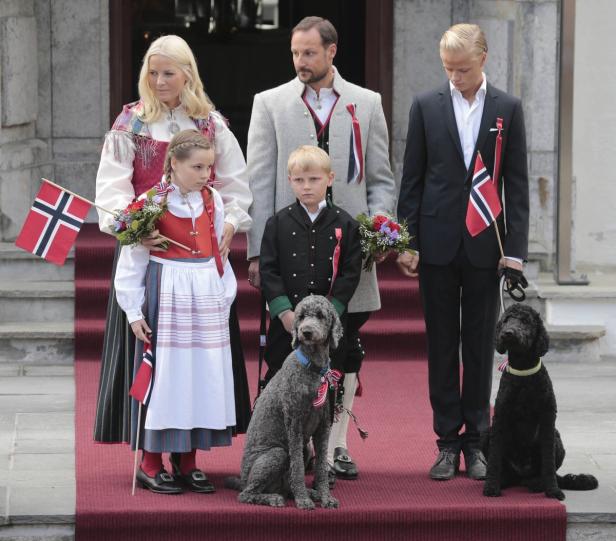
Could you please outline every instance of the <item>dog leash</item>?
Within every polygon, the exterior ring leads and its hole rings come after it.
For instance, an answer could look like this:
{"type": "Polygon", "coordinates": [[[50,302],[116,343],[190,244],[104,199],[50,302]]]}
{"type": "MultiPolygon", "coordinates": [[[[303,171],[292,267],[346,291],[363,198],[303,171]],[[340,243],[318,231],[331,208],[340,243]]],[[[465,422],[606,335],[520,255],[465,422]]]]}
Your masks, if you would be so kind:
{"type": "MultiPolygon", "coordinates": [[[[266,310],[266,301],[265,297],[261,292],[260,301],[260,320],[259,343],[258,373],[258,382],[257,391],[255,399],[255,403],[265,386],[265,381],[262,377],[262,368],[266,346],[267,339],[266,341],[267,324],[266,317],[267,317],[266,310]]],[[[254,402],[253,404],[253,410],[254,408],[254,402]]]]}

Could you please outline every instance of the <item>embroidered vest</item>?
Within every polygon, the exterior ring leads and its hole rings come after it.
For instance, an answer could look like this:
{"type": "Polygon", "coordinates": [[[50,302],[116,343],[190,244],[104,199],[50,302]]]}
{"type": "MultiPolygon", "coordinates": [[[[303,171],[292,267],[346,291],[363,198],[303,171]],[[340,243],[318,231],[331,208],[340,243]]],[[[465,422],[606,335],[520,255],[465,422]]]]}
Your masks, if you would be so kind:
{"type": "Polygon", "coordinates": [[[195,220],[194,229],[191,218],[180,218],[167,211],[157,223],[157,228],[161,234],[191,248],[190,252],[171,243],[165,252],[152,252],[157,258],[170,259],[205,258],[214,256],[218,246],[212,246],[216,241],[214,226],[214,200],[209,190],[205,189],[201,192],[203,198],[204,210],[195,220]]]}

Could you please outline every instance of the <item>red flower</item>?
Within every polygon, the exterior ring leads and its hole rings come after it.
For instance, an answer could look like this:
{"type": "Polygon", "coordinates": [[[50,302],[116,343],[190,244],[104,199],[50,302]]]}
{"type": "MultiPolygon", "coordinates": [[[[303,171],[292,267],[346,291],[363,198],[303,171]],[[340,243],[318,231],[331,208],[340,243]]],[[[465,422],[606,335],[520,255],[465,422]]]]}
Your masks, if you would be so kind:
{"type": "Polygon", "coordinates": [[[130,204],[127,208],[127,210],[131,213],[136,212],[142,209],[145,204],[145,199],[140,199],[130,204]]]}
{"type": "Polygon", "coordinates": [[[389,227],[391,231],[399,231],[400,229],[400,225],[394,221],[392,220],[390,220],[388,224],[388,228],[389,227]]]}
{"type": "Polygon", "coordinates": [[[379,231],[382,225],[388,221],[388,218],[384,216],[380,215],[376,215],[373,219],[372,226],[373,224],[373,230],[375,231],[379,231]]]}

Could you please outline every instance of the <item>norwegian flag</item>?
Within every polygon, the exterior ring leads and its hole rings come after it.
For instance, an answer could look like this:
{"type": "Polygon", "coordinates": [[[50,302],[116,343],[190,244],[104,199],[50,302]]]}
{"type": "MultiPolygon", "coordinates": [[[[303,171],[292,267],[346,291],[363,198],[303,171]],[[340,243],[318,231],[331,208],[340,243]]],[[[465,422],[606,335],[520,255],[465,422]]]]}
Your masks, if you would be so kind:
{"type": "Polygon", "coordinates": [[[143,354],[142,361],[129,392],[129,394],[139,402],[146,405],[150,397],[152,385],[152,379],[154,368],[154,357],[150,346],[147,346],[143,354]]]}
{"type": "Polygon", "coordinates": [[[486,229],[495,221],[502,211],[500,200],[498,195],[496,183],[492,180],[484,164],[479,151],[476,158],[471,190],[467,209],[466,224],[469,233],[474,237],[486,229]]]}
{"type": "Polygon", "coordinates": [[[58,265],[63,265],[70,250],[91,207],[90,203],[69,193],[58,186],[43,178],[43,183],[27,216],[21,231],[15,242],[16,246],[58,265]]]}

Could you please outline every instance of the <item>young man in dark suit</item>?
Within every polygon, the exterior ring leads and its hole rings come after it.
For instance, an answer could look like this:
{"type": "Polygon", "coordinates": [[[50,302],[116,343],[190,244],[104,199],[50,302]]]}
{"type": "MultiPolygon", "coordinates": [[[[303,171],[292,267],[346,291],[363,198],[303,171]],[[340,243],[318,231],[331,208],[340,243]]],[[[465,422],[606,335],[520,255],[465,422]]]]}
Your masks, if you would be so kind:
{"type": "Polygon", "coordinates": [[[439,454],[429,473],[432,479],[449,480],[458,472],[461,450],[464,454],[467,475],[474,479],[485,479],[486,461],[479,448],[479,436],[489,425],[495,323],[498,312],[498,270],[502,268],[511,284],[519,279],[527,253],[528,235],[528,184],[525,127],[520,100],[493,87],[483,72],[488,50],[484,34],[477,25],[457,24],[444,33],[440,43],[440,56],[449,81],[443,86],[417,96],[411,106],[398,211],[399,218],[407,221],[417,254],[406,253],[399,255],[398,264],[404,275],[419,277],[427,331],[430,397],[439,454]],[[490,175],[494,170],[497,125],[502,122],[502,160],[496,181],[504,211],[497,219],[505,257],[501,257],[494,225],[473,237],[469,234],[465,222],[475,161],[479,151],[490,175]],[[460,382],[460,349],[464,375],[460,382]]]}

